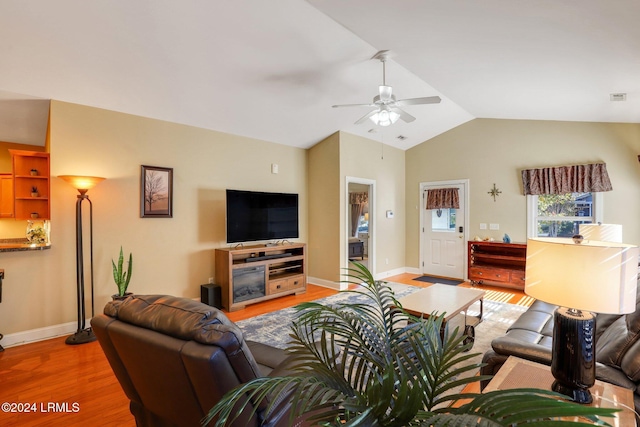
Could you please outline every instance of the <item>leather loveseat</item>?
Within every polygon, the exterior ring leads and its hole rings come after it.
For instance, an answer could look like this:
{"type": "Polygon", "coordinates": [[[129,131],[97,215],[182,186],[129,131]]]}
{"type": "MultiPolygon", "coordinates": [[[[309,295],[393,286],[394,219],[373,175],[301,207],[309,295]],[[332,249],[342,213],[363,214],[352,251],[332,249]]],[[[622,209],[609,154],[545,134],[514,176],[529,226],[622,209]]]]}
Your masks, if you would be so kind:
{"type": "MultiPolygon", "coordinates": [[[[107,304],[102,315],[98,315],[91,320],[92,327],[115,374],[130,402],[130,411],[134,415],[137,426],[200,426],[200,421],[225,393],[240,384],[262,375],[286,375],[287,352],[260,343],[244,341],[242,331],[219,310],[189,299],[166,296],[133,296],[121,301],[113,301],[107,304]]],[[[288,425],[289,419],[288,408],[283,404],[276,405],[277,409],[266,415],[266,404],[259,408],[258,415],[250,418],[245,413],[233,426],[271,426],[288,425]]]]}
{"type": "MultiPolygon", "coordinates": [[[[638,282],[639,290],[636,300],[636,312],[624,315],[596,314],[596,379],[634,390],[635,411],[640,411],[640,281],[638,282]]],[[[551,366],[551,348],[553,332],[553,314],[556,306],[537,301],[509,327],[505,335],[494,339],[491,344],[492,348],[484,354],[483,361],[486,365],[480,369],[482,375],[495,375],[506,360],[511,355],[551,366]]],[[[480,385],[483,389],[489,381],[485,381],[480,385]]]]}

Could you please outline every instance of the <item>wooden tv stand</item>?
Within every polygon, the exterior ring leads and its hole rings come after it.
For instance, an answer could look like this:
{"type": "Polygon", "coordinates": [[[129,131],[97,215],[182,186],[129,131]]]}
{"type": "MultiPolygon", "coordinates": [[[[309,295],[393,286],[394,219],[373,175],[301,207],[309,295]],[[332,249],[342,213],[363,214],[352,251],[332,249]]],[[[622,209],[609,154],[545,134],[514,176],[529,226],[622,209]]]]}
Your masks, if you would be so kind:
{"type": "Polygon", "coordinates": [[[273,246],[257,245],[234,248],[220,248],[215,250],[215,283],[221,286],[222,304],[226,310],[231,311],[242,309],[251,304],[290,294],[297,294],[306,292],[306,245],[302,243],[295,243],[273,246]]]}

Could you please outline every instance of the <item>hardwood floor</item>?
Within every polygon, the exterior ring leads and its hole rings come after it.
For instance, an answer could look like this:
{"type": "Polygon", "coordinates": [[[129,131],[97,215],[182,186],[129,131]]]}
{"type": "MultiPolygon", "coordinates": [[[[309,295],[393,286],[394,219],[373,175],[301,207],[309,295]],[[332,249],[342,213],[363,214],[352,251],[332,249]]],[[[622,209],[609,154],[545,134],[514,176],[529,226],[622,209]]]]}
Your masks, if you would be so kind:
{"type": "MultiPolygon", "coordinates": [[[[31,412],[14,413],[0,412],[0,425],[21,427],[86,425],[91,426],[135,426],[135,421],[129,411],[129,403],[114,375],[98,343],[69,346],[64,343],[66,336],[10,348],[0,353],[0,403],[30,404],[31,412]]],[[[333,295],[337,291],[309,284],[306,294],[288,296],[249,306],[244,310],[228,313],[228,317],[234,322],[295,305],[299,303],[333,295]]],[[[418,286],[428,286],[430,284],[413,280],[417,276],[412,274],[401,274],[384,280],[418,286]]],[[[508,301],[518,301],[523,295],[520,291],[508,301]]],[[[483,287],[486,291],[492,288],[483,287]]]]}

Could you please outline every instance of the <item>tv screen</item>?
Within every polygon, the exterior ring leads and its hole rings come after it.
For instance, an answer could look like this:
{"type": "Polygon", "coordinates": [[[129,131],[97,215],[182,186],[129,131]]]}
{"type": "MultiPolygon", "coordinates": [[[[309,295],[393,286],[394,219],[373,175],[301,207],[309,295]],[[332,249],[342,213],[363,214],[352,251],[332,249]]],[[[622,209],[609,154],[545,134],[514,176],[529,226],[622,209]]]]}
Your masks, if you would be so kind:
{"type": "Polygon", "coordinates": [[[227,189],[226,194],[226,227],[227,243],[234,243],[278,239],[299,238],[298,223],[298,194],[258,192],[227,189]]]}

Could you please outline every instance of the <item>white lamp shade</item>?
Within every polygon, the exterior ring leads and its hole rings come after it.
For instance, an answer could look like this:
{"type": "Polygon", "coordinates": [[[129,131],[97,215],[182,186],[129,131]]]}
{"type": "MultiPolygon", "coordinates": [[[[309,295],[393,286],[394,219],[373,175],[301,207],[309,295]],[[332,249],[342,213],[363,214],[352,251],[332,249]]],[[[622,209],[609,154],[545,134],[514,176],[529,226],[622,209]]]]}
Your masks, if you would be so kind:
{"type": "Polygon", "coordinates": [[[579,224],[579,233],[587,240],[593,240],[607,242],[613,242],[622,243],[622,225],[616,224],[579,224]]]}
{"type": "Polygon", "coordinates": [[[636,310],[636,295],[639,247],[627,244],[584,240],[581,244],[574,243],[572,239],[556,238],[528,239],[525,278],[525,293],[535,298],[555,305],[598,313],[630,313],[636,310]]]}

